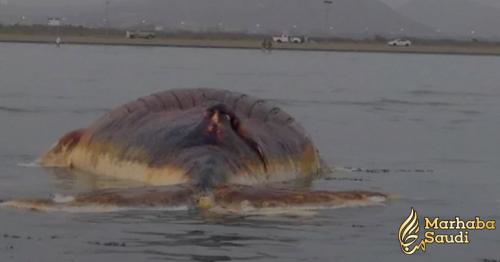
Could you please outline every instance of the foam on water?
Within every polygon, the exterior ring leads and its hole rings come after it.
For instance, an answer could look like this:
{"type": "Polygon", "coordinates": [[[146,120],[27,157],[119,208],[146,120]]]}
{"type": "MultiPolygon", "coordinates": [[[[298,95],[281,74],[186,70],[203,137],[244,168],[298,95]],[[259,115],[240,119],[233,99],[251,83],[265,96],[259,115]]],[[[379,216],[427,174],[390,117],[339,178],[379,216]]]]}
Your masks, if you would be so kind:
{"type": "Polygon", "coordinates": [[[190,208],[187,206],[157,206],[153,207],[135,206],[100,205],[99,204],[81,205],[66,205],[71,203],[71,197],[62,197],[57,199],[59,202],[54,201],[53,203],[37,203],[30,201],[16,200],[0,203],[0,207],[5,208],[9,208],[25,210],[30,210],[48,212],[82,213],[102,213],[119,212],[135,210],[146,211],[186,211],[190,208]]]}
{"type": "Polygon", "coordinates": [[[53,202],[58,204],[69,203],[75,200],[76,199],[72,196],[65,196],[58,194],[56,194],[53,198],[53,202]]]}
{"type": "Polygon", "coordinates": [[[38,167],[42,166],[37,162],[39,161],[31,161],[33,162],[23,163],[17,163],[17,166],[22,167],[38,167]]]}
{"type": "Polygon", "coordinates": [[[234,214],[247,216],[258,215],[270,216],[277,215],[309,216],[313,216],[320,210],[334,209],[358,207],[370,206],[383,205],[387,198],[380,196],[373,196],[365,199],[366,200],[352,201],[348,201],[341,204],[333,204],[329,203],[319,204],[289,205],[274,207],[257,207],[253,206],[247,201],[242,201],[240,205],[238,206],[225,207],[216,205],[208,210],[211,212],[221,214],[234,214]]]}

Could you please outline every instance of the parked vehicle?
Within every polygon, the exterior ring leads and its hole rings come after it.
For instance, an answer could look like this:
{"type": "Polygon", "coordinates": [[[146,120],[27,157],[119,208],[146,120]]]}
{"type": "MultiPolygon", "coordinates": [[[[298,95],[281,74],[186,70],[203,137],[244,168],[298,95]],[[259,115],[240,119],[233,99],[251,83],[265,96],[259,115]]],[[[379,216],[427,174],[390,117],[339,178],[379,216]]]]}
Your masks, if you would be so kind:
{"type": "Polygon", "coordinates": [[[280,35],[282,36],[272,37],[272,39],[273,41],[279,43],[287,43],[289,40],[288,36],[284,35],[280,35]]]}
{"type": "Polygon", "coordinates": [[[294,36],[282,35],[280,36],[272,37],[272,39],[274,42],[281,43],[304,43],[304,38],[298,36],[294,36]]]}
{"type": "Polygon", "coordinates": [[[395,40],[389,41],[387,44],[390,46],[403,46],[408,47],[412,45],[412,42],[410,40],[396,39],[395,40]]]}
{"type": "Polygon", "coordinates": [[[155,37],[157,35],[153,32],[141,31],[126,31],[126,37],[130,39],[140,38],[147,39],[151,39],[155,37]]]}
{"type": "Polygon", "coordinates": [[[305,42],[303,40],[303,38],[295,36],[291,36],[293,37],[289,37],[289,41],[293,43],[301,43],[305,42]]]}

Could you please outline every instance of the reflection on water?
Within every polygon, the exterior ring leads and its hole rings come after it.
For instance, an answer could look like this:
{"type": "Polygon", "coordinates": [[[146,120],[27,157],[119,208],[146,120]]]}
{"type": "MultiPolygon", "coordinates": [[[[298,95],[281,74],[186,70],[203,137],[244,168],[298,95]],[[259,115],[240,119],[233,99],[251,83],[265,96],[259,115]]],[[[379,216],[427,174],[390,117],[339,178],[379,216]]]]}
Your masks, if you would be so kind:
{"type": "Polygon", "coordinates": [[[105,108],[94,108],[88,109],[82,108],[78,109],[64,108],[53,109],[49,108],[43,108],[39,107],[31,108],[10,107],[6,107],[0,106],[0,112],[15,113],[29,113],[36,114],[55,113],[59,113],[63,112],[68,113],[68,112],[78,114],[91,114],[100,113],[102,114],[109,111],[111,109],[105,108]]]}
{"type": "MultiPolygon", "coordinates": [[[[184,212],[148,213],[144,212],[96,214],[85,218],[80,217],[84,223],[95,223],[102,222],[134,225],[138,223],[156,224],[155,231],[139,231],[132,229],[122,231],[123,236],[116,243],[127,248],[104,248],[102,242],[89,244],[100,246],[100,252],[127,254],[139,254],[146,255],[150,258],[160,257],[166,259],[205,259],[204,261],[251,260],[276,258],[271,250],[291,250],[304,240],[304,234],[312,233],[329,224],[336,223],[320,216],[306,218],[300,217],[259,217],[203,216],[194,211],[184,212]],[[243,255],[246,249],[259,249],[255,254],[243,255]],[[178,229],[173,232],[162,229],[163,225],[178,229]],[[232,255],[224,255],[226,250],[233,250],[232,255]],[[266,230],[270,232],[264,235],[257,232],[266,230]],[[207,250],[211,251],[213,255],[207,255],[207,250]],[[178,252],[182,250],[186,252],[178,252]]],[[[365,225],[352,225],[352,228],[363,228],[365,225]]]]}
{"type": "MultiPolygon", "coordinates": [[[[46,169],[19,164],[30,163],[64,133],[87,125],[108,110],[120,104],[144,95],[169,88],[198,87],[220,87],[274,100],[304,126],[318,146],[325,161],[336,168],[331,176],[313,182],[313,189],[344,190],[356,189],[387,192],[397,196],[384,206],[322,210],[315,215],[261,216],[217,216],[192,210],[132,210],[110,213],[77,214],[0,210],[0,261],[32,261],[35,253],[37,261],[353,261],[369,260],[399,261],[403,258],[394,234],[411,207],[426,215],[500,218],[499,169],[500,141],[498,137],[500,106],[498,89],[500,60],[494,57],[303,52],[274,52],[270,55],[248,50],[104,47],[98,46],[65,46],[57,49],[49,45],[0,44],[2,59],[9,62],[0,72],[0,120],[0,199],[19,197],[47,197],[56,194],[69,195],[101,188],[139,186],[137,182],[117,180],[57,169],[46,169]]],[[[468,247],[434,247],[418,258],[430,261],[478,261],[498,258],[499,233],[471,234],[472,242],[468,247]]]]}
{"type": "Polygon", "coordinates": [[[439,107],[456,106],[460,106],[452,103],[444,102],[433,101],[421,102],[417,102],[405,100],[389,99],[383,98],[375,101],[333,101],[311,100],[295,100],[289,99],[285,100],[275,99],[274,101],[280,104],[285,105],[294,105],[313,106],[319,104],[329,105],[336,106],[367,106],[376,108],[378,107],[382,108],[392,106],[420,106],[439,107]]]}
{"type": "Polygon", "coordinates": [[[441,91],[427,90],[422,89],[418,90],[414,90],[407,93],[417,96],[426,96],[430,97],[445,96],[450,96],[471,97],[484,97],[495,96],[499,96],[500,94],[496,93],[493,94],[473,92],[462,91],[464,92],[456,91],[441,91]]]}

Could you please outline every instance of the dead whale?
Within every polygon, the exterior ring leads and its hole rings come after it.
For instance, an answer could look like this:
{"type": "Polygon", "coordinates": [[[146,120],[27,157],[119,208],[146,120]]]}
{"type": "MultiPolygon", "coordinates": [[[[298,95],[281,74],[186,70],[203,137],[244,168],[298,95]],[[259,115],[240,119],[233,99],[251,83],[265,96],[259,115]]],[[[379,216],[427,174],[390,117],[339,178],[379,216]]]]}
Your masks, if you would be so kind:
{"type": "Polygon", "coordinates": [[[157,207],[187,205],[200,208],[236,212],[253,210],[299,208],[305,209],[351,205],[362,205],[385,201],[386,195],[374,192],[356,191],[343,192],[313,191],[303,187],[291,187],[283,181],[309,181],[320,176],[327,171],[314,144],[301,125],[292,117],[271,102],[243,94],[224,90],[200,88],[170,90],[143,97],[116,108],[87,127],[67,133],[39,158],[38,163],[43,166],[79,170],[105,176],[141,181],[148,186],[138,188],[97,190],[61,200],[37,199],[14,200],[5,202],[3,206],[41,210],[67,210],[94,206],[109,207],[157,207]]]}

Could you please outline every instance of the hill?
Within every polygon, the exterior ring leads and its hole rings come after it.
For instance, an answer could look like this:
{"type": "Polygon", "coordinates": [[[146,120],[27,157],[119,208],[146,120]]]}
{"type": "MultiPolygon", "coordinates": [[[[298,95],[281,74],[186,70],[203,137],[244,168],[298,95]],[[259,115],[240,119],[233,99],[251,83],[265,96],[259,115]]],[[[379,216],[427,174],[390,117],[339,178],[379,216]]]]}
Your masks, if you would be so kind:
{"type": "Polygon", "coordinates": [[[500,24],[500,9],[490,5],[484,5],[477,2],[466,0],[442,0],[438,1],[432,0],[414,0],[404,5],[399,6],[397,10],[408,17],[423,24],[432,25],[438,31],[442,33],[448,34],[454,37],[465,38],[483,38],[500,39],[500,31],[497,26],[500,24]]]}
{"type": "MultiPolygon", "coordinates": [[[[428,26],[413,21],[401,15],[386,4],[378,0],[336,0],[329,4],[325,4],[323,0],[207,0],[145,0],[141,1],[123,0],[110,1],[109,10],[109,19],[111,26],[124,28],[142,26],[159,26],[173,30],[192,30],[243,31],[253,33],[272,33],[276,34],[287,32],[295,34],[339,36],[359,38],[381,35],[392,37],[399,36],[428,36],[436,33],[428,26]]],[[[104,25],[105,11],[104,0],[99,3],[92,1],[88,2],[84,5],[75,1],[69,0],[65,2],[53,0],[48,4],[42,4],[44,0],[40,0],[39,4],[11,4],[2,10],[2,19],[6,19],[11,24],[17,21],[23,16],[27,17],[25,23],[45,23],[48,16],[66,17],[66,23],[99,27],[104,25]]]]}

